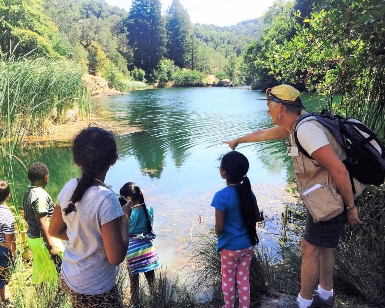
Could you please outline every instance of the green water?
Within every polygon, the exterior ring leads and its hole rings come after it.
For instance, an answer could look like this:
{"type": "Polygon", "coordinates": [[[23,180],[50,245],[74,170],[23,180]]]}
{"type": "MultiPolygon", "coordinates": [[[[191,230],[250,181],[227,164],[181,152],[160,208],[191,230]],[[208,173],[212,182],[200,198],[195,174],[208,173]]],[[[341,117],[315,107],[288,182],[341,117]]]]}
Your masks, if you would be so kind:
{"type": "MultiPolygon", "coordinates": [[[[271,127],[271,121],[267,111],[266,101],[255,99],[264,95],[260,92],[249,90],[246,86],[233,88],[178,88],[135,91],[127,95],[94,100],[97,106],[111,111],[114,116],[114,121],[138,127],[140,132],[117,136],[119,159],[107,174],[106,183],[117,192],[126,181],[134,181],[141,187],[147,204],[153,206],[155,213],[155,226],[158,236],[154,242],[163,262],[169,268],[176,262],[181,262],[177,251],[184,250],[193,237],[207,227],[214,227],[214,211],[210,206],[211,198],[216,191],[224,187],[225,183],[219,174],[219,157],[229,151],[229,147],[221,142],[250,132],[257,129],[271,127]]],[[[282,209],[281,197],[285,194],[285,186],[292,177],[290,159],[286,156],[282,141],[276,141],[256,144],[242,144],[236,149],[247,156],[251,165],[248,175],[255,191],[260,206],[268,216],[279,216],[282,209]]],[[[35,146],[25,149],[19,155],[26,166],[36,161],[44,162],[50,169],[50,181],[46,189],[54,200],[66,181],[81,174],[72,162],[70,146],[51,143],[42,147],[35,146]]],[[[17,195],[21,205],[22,194],[28,184],[25,172],[20,169],[16,172],[17,195]]]]}

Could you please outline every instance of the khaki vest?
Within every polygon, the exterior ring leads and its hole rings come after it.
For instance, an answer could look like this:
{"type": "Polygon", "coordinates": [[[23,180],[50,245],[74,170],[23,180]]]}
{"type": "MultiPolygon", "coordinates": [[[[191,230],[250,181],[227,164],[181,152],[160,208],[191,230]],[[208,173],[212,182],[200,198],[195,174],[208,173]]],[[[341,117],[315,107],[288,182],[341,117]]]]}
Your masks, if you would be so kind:
{"type": "MultiPolygon", "coordinates": [[[[328,170],[322,167],[314,160],[310,159],[301,153],[299,153],[299,156],[293,156],[292,159],[295,176],[298,190],[302,199],[306,206],[306,199],[303,195],[307,190],[317,184],[325,185],[326,189],[318,194],[317,194],[316,198],[320,198],[320,202],[328,204],[332,201],[344,204],[341,196],[337,191],[334,183],[328,170]]],[[[341,160],[345,160],[346,155],[344,150],[329,131],[329,130],[317,121],[315,120],[308,120],[313,122],[318,127],[325,131],[325,133],[334,151],[341,160]]],[[[365,185],[353,178],[355,190],[354,198],[356,199],[362,192],[365,188],[365,185]]],[[[306,125],[306,123],[300,125],[306,125]]]]}

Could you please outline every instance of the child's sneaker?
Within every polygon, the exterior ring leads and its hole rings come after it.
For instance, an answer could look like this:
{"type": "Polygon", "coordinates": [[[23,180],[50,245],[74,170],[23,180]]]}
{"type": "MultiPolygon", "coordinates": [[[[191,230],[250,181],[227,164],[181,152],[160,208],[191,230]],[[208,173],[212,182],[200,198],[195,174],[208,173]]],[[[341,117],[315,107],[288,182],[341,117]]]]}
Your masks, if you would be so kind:
{"type": "Polygon", "coordinates": [[[335,305],[335,300],[334,296],[329,297],[327,300],[322,299],[319,295],[317,291],[315,291],[315,293],[313,297],[313,302],[311,306],[311,307],[316,308],[333,308],[335,305]]]}

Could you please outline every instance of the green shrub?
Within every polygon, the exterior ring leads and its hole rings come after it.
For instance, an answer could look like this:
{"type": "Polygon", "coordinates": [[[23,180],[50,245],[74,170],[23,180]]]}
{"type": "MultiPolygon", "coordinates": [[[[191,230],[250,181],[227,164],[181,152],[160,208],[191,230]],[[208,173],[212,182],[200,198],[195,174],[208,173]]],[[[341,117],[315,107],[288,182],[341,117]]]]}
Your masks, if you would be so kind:
{"type": "Polygon", "coordinates": [[[142,69],[135,67],[134,68],[131,72],[130,71],[131,75],[135,81],[146,82],[145,75],[145,71],[142,69]]]}
{"type": "Polygon", "coordinates": [[[176,86],[187,86],[185,87],[192,86],[202,86],[204,85],[203,80],[205,78],[205,74],[201,72],[194,70],[183,70],[179,69],[173,73],[172,78],[176,86]]]}
{"type": "Polygon", "coordinates": [[[104,73],[103,76],[108,82],[110,88],[111,87],[115,89],[120,91],[124,91],[126,89],[126,85],[125,80],[126,78],[123,73],[119,71],[118,67],[112,62],[110,61],[109,60],[104,73]]]}
{"type": "Polygon", "coordinates": [[[226,72],[225,72],[221,70],[220,70],[216,72],[215,71],[214,76],[219,79],[224,79],[228,78],[226,72]]]}
{"type": "Polygon", "coordinates": [[[172,76],[174,73],[178,68],[174,63],[174,61],[168,59],[164,59],[159,62],[156,72],[155,70],[155,78],[160,84],[164,84],[172,80],[172,76]]]}

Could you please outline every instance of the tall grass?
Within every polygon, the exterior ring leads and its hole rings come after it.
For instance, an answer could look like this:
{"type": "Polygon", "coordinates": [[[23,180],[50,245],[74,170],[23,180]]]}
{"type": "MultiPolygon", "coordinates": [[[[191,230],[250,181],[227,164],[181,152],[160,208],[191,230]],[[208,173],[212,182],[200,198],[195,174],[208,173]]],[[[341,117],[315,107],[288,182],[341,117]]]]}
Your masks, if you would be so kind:
{"type": "MultiPolygon", "coordinates": [[[[193,250],[192,261],[194,264],[194,270],[190,277],[193,282],[192,293],[198,294],[203,292],[205,297],[210,299],[207,305],[211,304],[214,308],[223,305],[223,296],[221,288],[221,265],[219,253],[216,251],[217,239],[212,229],[207,231],[209,232],[198,235],[196,241],[192,244],[193,250]]],[[[256,249],[250,265],[250,296],[251,300],[250,303],[251,307],[257,307],[264,296],[270,295],[272,290],[270,286],[271,285],[272,273],[269,263],[269,259],[265,253],[256,249]]]]}
{"type": "Polygon", "coordinates": [[[0,177],[10,183],[11,191],[11,201],[15,209],[16,219],[19,219],[19,211],[13,188],[14,184],[13,172],[14,168],[21,168],[25,173],[26,167],[21,160],[17,158],[15,154],[25,134],[42,134],[48,124],[65,121],[66,112],[71,109],[77,109],[82,116],[90,113],[90,103],[87,97],[86,88],[81,78],[83,73],[81,67],[72,61],[58,60],[43,58],[33,59],[21,58],[16,60],[11,57],[2,58],[0,60],[0,106],[1,110],[0,119],[0,150],[1,158],[0,177]]]}
{"type": "MultiPolygon", "coordinates": [[[[352,230],[347,224],[339,245],[335,251],[336,261],[334,277],[334,286],[337,302],[337,307],[385,307],[385,265],[384,261],[385,251],[384,231],[385,227],[385,187],[370,187],[363,194],[359,205],[360,217],[363,223],[361,227],[352,230]]],[[[293,295],[297,295],[300,287],[300,274],[302,258],[299,247],[299,241],[295,242],[289,240],[281,243],[281,251],[282,261],[272,266],[273,276],[271,287],[282,293],[293,295]]],[[[297,238],[299,230],[303,230],[305,222],[304,215],[299,214],[300,208],[295,205],[291,217],[288,221],[286,228],[289,239],[297,238]]],[[[304,206],[301,211],[304,212],[304,206]]]]}

